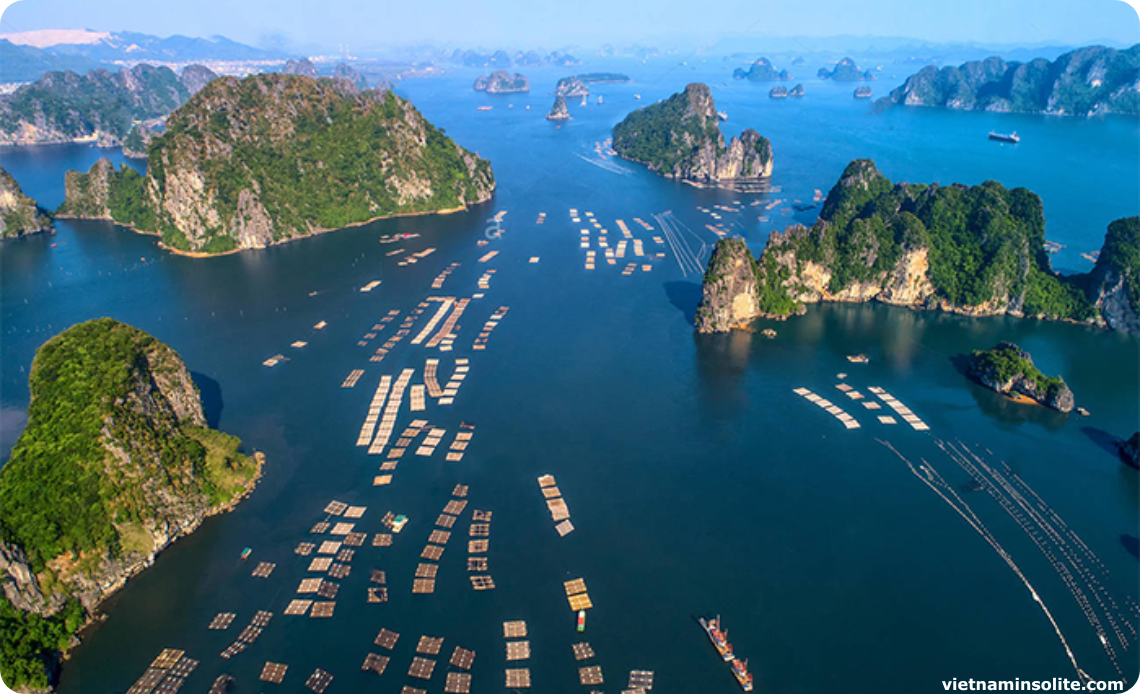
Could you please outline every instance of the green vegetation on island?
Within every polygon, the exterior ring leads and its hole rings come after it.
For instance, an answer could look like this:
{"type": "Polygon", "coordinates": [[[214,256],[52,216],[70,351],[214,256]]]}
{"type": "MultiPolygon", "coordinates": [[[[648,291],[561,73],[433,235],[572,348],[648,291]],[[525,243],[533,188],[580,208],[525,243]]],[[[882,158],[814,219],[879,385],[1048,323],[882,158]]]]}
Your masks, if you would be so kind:
{"type": "Polygon", "coordinates": [[[1039,58],[1026,63],[1008,62],[999,57],[939,68],[928,66],[910,77],[886,98],[887,103],[1005,112],[1045,113],[1055,115],[1140,114],[1140,94],[1135,87],[1140,74],[1140,43],[1123,51],[1102,46],[1089,46],[1065,53],[1052,61],[1039,58]]]}
{"type": "Polygon", "coordinates": [[[736,68],[733,73],[734,79],[746,79],[752,81],[786,81],[794,78],[787,70],[777,70],[767,58],[761,57],[754,62],[747,71],[742,68],[736,68]]]}
{"type": "Polygon", "coordinates": [[[992,349],[973,351],[967,361],[967,375],[993,391],[1012,396],[1020,395],[1062,412],[1070,412],[1074,406],[1073,394],[1062,378],[1045,376],[1034,364],[1029,354],[1013,343],[1001,342],[992,349]]]}
{"type": "Polygon", "coordinates": [[[7,571],[0,572],[0,667],[9,686],[42,688],[49,680],[51,653],[65,648],[83,619],[105,595],[106,586],[116,586],[147,563],[167,543],[195,529],[204,517],[234,504],[251,489],[260,471],[260,456],[246,457],[237,438],[208,428],[197,390],[184,363],[174,351],[143,331],[107,318],[80,323],[47,341],[36,353],[29,379],[31,396],[27,424],[0,473],[0,562],[7,571]]]}
{"type": "MultiPolygon", "coordinates": [[[[1024,188],[1009,189],[991,180],[976,186],[892,183],[867,159],[851,162],[826,199],[817,222],[809,229],[797,224],[772,234],[758,262],[743,248],[756,273],[753,299],[747,302],[753,315],[785,316],[800,310],[803,304],[819,301],[875,301],[976,315],[1009,314],[1049,319],[1108,324],[1115,329],[1137,331],[1136,281],[1140,276],[1140,219],[1131,218],[1113,223],[1096,270],[1087,275],[1062,276],[1052,270],[1044,246],[1045,223],[1041,199],[1024,188]]],[[[704,325],[708,332],[723,330],[740,319],[712,313],[704,325]]]]}
{"type": "Polygon", "coordinates": [[[757,178],[771,175],[773,163],[772,149],[769,141],[751,129],[746,129],[740,136],[727,143],[720,130],[718,114],[708,86],[700,83],[687,85],[686,90],[660,102],[632,112],[613,128],[613,149],[624,158],[647,165],[650,170],[675,178],[701,182],[713,182],[726,179],[757,178]]]}
{"type": "Polygon", "coordinates": [[[420,114],[410,103],[387,91],[359,91],[345,80],[315,79],[293,75],[267,74],[238,79],[229,77],[216,79],[168,118],[166,132],[149,145],[146,177],[126,168],[116,172],[107,161],[96,164],[87,174],[68,172],[68,195],[60,214],[107,217],[142,231],[161,233],[164,245],[177,250],[208,254],[265,246],[306,235],[394,215],[458,210],[489,199],[495,186],[489,162],[461,148],[420,114]]]}
{"type": "Polygon", "coordinates": [[[24,194],[15,179],[4,169],[0,167],[0,239],[51,230],[51,220],[39,207],[35,201],[24,194]]]}

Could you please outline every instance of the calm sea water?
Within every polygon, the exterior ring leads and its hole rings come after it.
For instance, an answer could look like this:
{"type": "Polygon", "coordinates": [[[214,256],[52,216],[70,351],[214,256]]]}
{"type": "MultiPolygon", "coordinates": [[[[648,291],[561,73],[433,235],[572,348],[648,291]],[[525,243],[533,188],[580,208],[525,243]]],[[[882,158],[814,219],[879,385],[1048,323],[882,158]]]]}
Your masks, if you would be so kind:
{"type": "MultiPolygon", "coordinates": [[[[445,636],[441,662],[426,689],[441,692],[447,658],[455,645],[475,650],[474,691],[502,688],[504,667],[530,667],[536,691],[582,692],[570,644],[590,641],[610,692],[624,689],[630,669],[654,670],[659,692],[737,691],[692,618],[719,612],[764,692],[939,692],[944,678],[1072,677],[1070,660],[1029,591],[982,537],[883,444],[941,473],[1020,568],[1053,614],[1082,668],[1098,679],[1116,676],[1113,664],[1055,568],[1011,517],[987,495],[961,491],[970,478],[937,444],[957,441],[1025,481],[1104,564],[1096,575],[1117,602],[1122,631],[1137,621],[1137,478],[1110,450],[1110,440],[1138,428],[1138,339],[1076,326],[997,318],[977,320],[877,306],[818,306],[776,328],[776,340],[746,333],[701,338],[691,330],[700,281],[668,255],[648,272],[620,273],[628,258],[586,272],[569,208],[593,212],[617,242],[619,218],[654,252],[658,247],[633,220],[672,210],[702,261],[714,239],[698,206],[746,204],[723,221],[759,251],[771,229],[814,219],[814,209],[758,223],[756,200],[811,200],[813,189],[827,190],[850,158],[870,156],[892,180],[976,183],[988,179],[1030,187],[1045,199],[1049,237],[1067,245],[1056,261],[1064,271],[1088,269],[1078,253],[1099,248],[1108,222],[1140,210],[1137,120],[1081,120],[901,109],[875,114],[846,87],[805,79],[805,99],[770,102],[766,86],[731,81],[729,64],[615,63],[588,68],[626,70],[636,82],[596,87],[606,103],[570,106],[574,119],[560,128],[544,120],[554,82],[569,70],[530,69],[531,94],[494,97],[470,91],[475,70],[401,84],[398,90],[459,142],[492,160],[500,187],[493,202],[463,214],[384,221],[262,251],[205,260],[169,256],[152,239],[97,222],[59,222],[57,234],[0,244],[1,397],[7,449],[20,428],[32,355],[42,341],[79,321],[106,314],[149,331],[178,350],[199,379],[213,422],[269,457],[265,477],[251,499],[178,543],[104,606],[107,620],[89,631],[62,670],[61,694],[126,691],[165,646],[202,660],[183,691],[203,691],[223,671],[237,677],[237,691],[298,691],[316,667],[335,675],[329,692],[389,691],[424,683],[405,676],[419,635],[445,636]],[[753,126],[774,141],[778,194],[756,196],[699,190],[656,177],[627,162],[597,160],[593,148],[625,114],[700,79],[712,85],[729,134],[753,126]],[[453,405],[401,413],[396,432],[420,415],[453,434],[462,420],[476,425],[473,442],[459,464],[407,454],[389,487],[370,486],[381,461],[353,445],[380,376],[422,366],[431,356],[448,376],[455,358],[470,358],[471,370],[453,405]],[[310,562],[292,552],[333,498],[369,507],[357,529],[376,532],[383,512],[406,513],[412,520],[391,548],[361,548],[341,586],[333,619],[282,616],[310,562]],[[1062,373],[1092,417],[1069,417],[1010,403],[965,381],[952,357],[1010,339],[1030,350],[1045,373],[1062,373]],[[428,295],[471,296],[486,269],[498,271],[464,316],[454,352],[439,354],[403,340],[380,365],[367,360],[395,326],[363,348],[356,343],[390,309],[407,312],[428,295]],[[470,485],[469,506],[440,562],[434,595],[410,594],[419,554],[455,484],[470,485]],[[840,371],[854,387],[883,386],[930,424],[930,433],[884,424],[833,389],[840,371]],[[471,508],[494,511],[488,557],[495,590],[474,593],[467,579],[465,542],[471,508]],[[556,535],[534,478],[555,474],[577,529],[564,539],[556,535]],[[359,667],[382,626],[402,634],[386,673],[378,678],[359,667]],[[229,661],[217,656],[261,608],[277,615],[255,645],[229,661]],[[577,635],[561,582],[584,577],[593,603],[584,637],[577,635]],[[527,619],[533,657],[508,666],[500,622],[527,619]],[[863,428],[851,431],[791,391],[799,386],[821,393],[856,416],[863,428]],[[414,266],[400,267],[381,234],[420,233],[401,247],[438,250],[414,266]],[[511,307],[483,352],[470,349],[480,324],[501,305],[511,307]],[[387,570],[390,603],[364,604],[369,570],[387,570]],[[261,687],[258,676],[266,660],[290,665],[284,685],[261,687]],[[506,209],[503,236],[480,249],[490,215],[506,209]],[[986,141],[991,128],[1023,135],[1017,148],[986,141]],[[218,612],[238,613],[227,632],[205,629],[218,612]],[[278,564],[267,581],[249,576],[258,560],[278,564]],[[453,261],[461,263],[439,291],[430,281],[453,261]],[[339,388],[352,368],[366,370],[355,389],[339,388]],[[278,352],[292,360],[269,370],[260,362],[278,352]],[[871,356],[867,366],[848,363],[853,352],[871,356]],[[372,279],[383,283],[369,294],[357,290],[372,279]]],[[[0,162],[36,197],[51,206],[61,201],[63,170],[87,167],[100,152],[84,146],[0,152],[0,162]]],[[[1118,664],[1132,681],[1140,669],[1132,641],[1118,664]]]]}

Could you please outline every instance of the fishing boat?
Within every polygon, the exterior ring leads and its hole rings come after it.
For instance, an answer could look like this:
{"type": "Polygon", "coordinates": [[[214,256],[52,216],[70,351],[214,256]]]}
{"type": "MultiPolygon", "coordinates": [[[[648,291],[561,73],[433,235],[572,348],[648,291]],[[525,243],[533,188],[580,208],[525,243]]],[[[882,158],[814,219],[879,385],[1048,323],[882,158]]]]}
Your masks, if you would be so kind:
{"type": "Polygon", "coordinates": [[[243,550],[240,556],[243,561],[248,559],[252,552],[252,548],[247,547],[243,549],[243,550]]]}
{"type": "Polygon", "coordinates": [[[869,362],[869,358],[863,354],[859,354],[855,355],[848,355],[847,360],[852,363],[864,364],[869,362]]]}
{"type": "Polygon", "coordinates": [[[1015,144],[1020,142],[1020,137],[1014,132],[1007,134],[999,133],[992,131],[988,133],[989,139],[1001,142],[1011,143],[1015,144]]]}
{"type": "Polygon", "coordinates": [[[634,94],[634,98],[635,100],[639,100],[641,99],[641,95],[639,94],[634,94]]]}
{"type": "Polygon", "coordinates": [[[582,95],[582,99],[580,105],[585,106],[587,105],[587,95],[582,95]]]}
{"type": "Polygon", "coordinates": [[[604,103],[603,96],[601,95],[599,95],[597,99],[597,103],[598,105],[602,105],[604,103]]]}
{"type": "Polygon", "coordinates": [[[753,690],[753,675],[748,671],[747,664],[747,660],[734,660],[730,665],[733,674],[744,691],[749,692],[753,690]]]}
{"type": "Polygon", "coordinates": [[[481,106],[477,107],[478,112],[479,111],[487,111],[492,110],[493,107],[489,105],[485,105],[487,106],[481,106]]]}
{"type": "Polygon", "coordinates": [[[408,521],[407,515],[401,514],[396,516],[392,523],[391,530],[396,534],[400,533],[408,521]]]}
{"type": "Polygon", "coordinates": [[[727,662],[731,661],[735,658],[731,644],[727,640],[727,632],[722,631],[720,615],[713,619],[707,620],[702,617],[698,621],[706,633],[723,660],[727,662]]]}
{"type": "Polygon", "coordinates": [[[584,610],[579,610],[577,620],[577,631],[581,633],[585,631],[586,610],[582,609],[584,610]]]}

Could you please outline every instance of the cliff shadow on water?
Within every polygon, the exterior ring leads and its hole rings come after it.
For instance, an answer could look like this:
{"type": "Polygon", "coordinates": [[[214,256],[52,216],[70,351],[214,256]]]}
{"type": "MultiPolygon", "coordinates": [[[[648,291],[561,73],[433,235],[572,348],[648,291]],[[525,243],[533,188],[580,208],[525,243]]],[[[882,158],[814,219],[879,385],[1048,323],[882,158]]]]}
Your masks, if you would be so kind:
{"type": "Polygon", "coordinates": [[[746,379],[752,357],[753,333],[747,330],[733,330],[727,333],[711,334],[693,333],[697,367],[699,396],[702,402],[702,408],[716,418],[731,419],[748,407],[748,397],[745,386],[746,379]]]}
{"type": "Polygon", "coordinates": [[[1122,453],[1121,446],[1125,440],[1106,431],[1095,427],[1086,426],[1081,428],[1081,432],[1093,443],[1110,455],[1112,459],[1122,461],[1131,466],[1135,467],[1122,453]]]}
{"type": "Polygon", "coordinates": [[[966,353],[949,357],[953,366],[968,382],[969,391],[974,398],[981,412],[1002,424],[1009,425],[1020,425],[1029,423],[1038,424],[1050,431],[1058,431],[1068,422],[1070,415],[1056,411],[1042,405],[1018,402],[1006,396],[988,389],[971,375],[969,357],[966,353]]]}
{"type": "Polygon", "coordinates": [[[214,429],[218,428],[224,404],[220,384],[215,380],[201,373],[191,371],[191,378],[198,389],[203,410],[208,427],[214,429]]]}
{"type": "Polygon", "coordinates": [[[687,323],[691,325],[695,324],[694,317],[702,296],[702,287],[700,283],[680,281],[672,281],[663,283],[663,288],[668,299],[672,305],[681,311],[687,323]]]}

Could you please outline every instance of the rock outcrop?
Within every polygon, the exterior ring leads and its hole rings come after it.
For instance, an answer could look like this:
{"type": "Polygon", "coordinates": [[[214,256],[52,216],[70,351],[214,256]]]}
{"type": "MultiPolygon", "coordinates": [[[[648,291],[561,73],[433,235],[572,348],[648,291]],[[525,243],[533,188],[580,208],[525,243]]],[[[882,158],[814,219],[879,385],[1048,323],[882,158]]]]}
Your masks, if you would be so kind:
{"type": "Polygon", "coordinates": [[[864,81],[868,81],[877,79],[876,75],[870,70],[864,71],[860,69],[852,58],[846,57],[836,63],[834,69],[820,68],[816,75],[821,79],[827,80],[828,79],[839,82],[864,81]]]}
{"type": "Polygon", "coordinates": [[[781,99],[788,98],[789,92],[787,88],[782,86],[778,86],[772,88],[769,92],[769,97],[775,99],[781,99]]]}
{"type": "Polygon", "coordinates": [[[337,64],[333,72],[333,78],[346,81],[359,91],[367,90],[369,86],[367,78],[355,69],[345,63],[342,62],[337,64]]]}
{"type": "Polygon", "coordinates": [[[717,243],[710,258],[702,286],[702,298],[695,316],[695,326],[698,332],[705,333],[726,332],[762,315],[759,309],[755,260],[743,239],[721,239],[717,243]]]}
{"type": "Polygon", "coordinates": [[[168,118],[167,131],[150,145],[145,179],[129,168],[116,172],[102,161],[88,174],[68,173],[68,197],[61,214],[110,218],[144,232],[161,233],[164,245],[175,250],[207,254],[264,247],[299,237],[398,214],[452,211],[489,200],[495,186],[489,163],[459,146],[431,124],[408,102],[389,92],[359,91],[345,79],[313,79],[296,75],[266,74],[239,79],[228,77],[216,79],[168,118]]]}
{"type": "Polygon", "coordinates": [[[280,70],[281,74],[285,74],[302,76],[317,79],[319,74],[316,68],[310,60],[306,58],[298,60],[291,59],[287,61],[280,70]]]}
{"type": "Polygon", "coordinates": [[[4,169],[0,167],[0,239],[9,238],[52,230],[51,221],[38,206],[34,200],[24,194],[15,179],[4,169]]]}
{"type": "Polygon", "coordinates": [[[564,96],[558,94],[551,109],[546,118],[553,121],[563,121],[571,119],[566,100],[564,96]]]}
{"type": "Polygon", "coordinates": [[[1140,432],[1135,432],[1129,439],[1121,441],[1118,443],[1120,453],[1123,459],[1132,466],[1140,468],[1140,432]]]}
{"type": "Polygon", "coordinates": [[[1045,406],[1063,413],[1071,412],[1075,405],[1073,394],[1061,377],[1046,377],[1036,368],[1030,355],[1013,343],[1002,342],[992,349],[975,351],[967,358],[967,375],[989,389],[1008,396],[1023,396],[1045,406]]]}
{"type": "Polygon", "coordinates": [[[1114,330],[1140,335],[1140,217],[1130,217],[1114,221],[1108,228],[1105,241],[1095,267],[1089,276],[1088,287],[1091,299],[1103,318],[1114,330]]]}
{"type": "MultiPolygon", "coordinates": [[[[199,394],[185,364],[173,350],[142,331],[104,317],[77,325],[46,342],[36,353],[29,379],[31,395],[27,424],[0,473],[0,598],[33,620],[50,617],[77,603],[87,614],[134,575],[152,564],[157,554],[174,541],[194,531],[207,516],[230,509],[253,489],[262,467],[262,455],[241,455],[239,439],[208,429],[199,394]]],[[[60,640],[25,644],[19,653],[47,657],[50,653],[35,654],[35,649],[58,650],[60,640]]],[[[14,652],[4,643],[6,657],[14,652]]],[[[33,631],[24,636],[34,642],[33,631]]]]}
{"type": "Polygon", "coordinates": [[[860,99],[867,99],[871,98],[872,94],[872,89],[868,86],[863,85],[856,88],[853,92],[853,98],[860,99]]]}
{"type": "Polygon", "coordinates": [[[1008,190],[992,180],[977,186],[893,184],[868,159],[851,162],[829,194],[813,227],[796,224],[771,235],[756,265],[757,308],[763,314],[783,316],[800,312],[806,303],[876,301],[919,309],[932,309],[974,316],[1010,314],[1014,316],[1085,323],[1130,332],[1137,331],[1138,288],[1135,279],[1140,273],[1140,218],[1121,219],[1112,224],[1098,267],[1088,275],[1064,276],[1053,271],[1043,250],[1045,221],[1040,198],[1025,189],[1008,190]]]}
{"type": "Polygon", "coordinates": [[[556,86],[555,92],[556,96],[573,97],[589,96],[590,91],[587,83],[578,77],[573,76],[560,79],[556,86]]]}
{"type": "Polygon", "coordinates": [[[796,98],[803,97],[805,94],[805,90],[803,84],[796,84],[789,92],[789,96],[796,98]]]}
{"type": "Polygon", "coordinates": [[[180,79],[191,97],[207,85],[211,81],[217,77],[216,73],[202,65],[193,64],[184,68],[180,75],[180,79]]]}
{"type": "Polygon", "coordinates": [[[523,75],[519,74],[512,75],[508,71],[502,70],[493,71],[489,76],[481,76],[476,79],[472,88],[477,91],[483,91],[493,94],[525,92],[530,92],[529,80],[523,75]]]}
{"type": "Polygon", "coordinates": [[[794,78],[787,70],[777,70],[766,57],[761,57],[753,63],[747,71],[741,68],[735,69],[733,75],[734,79],[746,79],[752,81],[786,81],[794,78]]]}
{"type": "Polygon", "coordinates": [[[49,72],[32,84],[22,86],[12,93],[0,97],[0,145],[18,145],[82,141],[95,142],[102,147],[120,146],[136,122],[159,122],[191,96],[192,88],[200,88],[202,80],[213,73],[201,66],[187,67],[180,77],[168,68],[141,64],[113,73],[103,69],[93,70],[82,76],[72,72],[49,72]]]}
{"type": "Polygon", "coordinates": [[[720,129],[715,104],[707,85],[696,83],[687,86],[685,91],[656,104],[635,111],[613,128],[613,149],[624,158],[644,164],[651,170],[673,178],[703,183],[712,183],[733,179],[753,179],[770,176],[773,168],[773,155],[770,143],[753,129],[747,129],[727,143],[720,129]]]}
{"type": "Polygon", "coordinates": [[[1102,46],[1085,47],[1063,54],[1053,61],[1039,58],[1026,63],[1008,62],[997,56],[952,67],[939,68],[928,66],[911,76],[882,101],[887,103],[997,112],[1045,113],[1052,115],[1140,114],[1140,43],[1126,50],[1118,50],[1102,46]]]}

